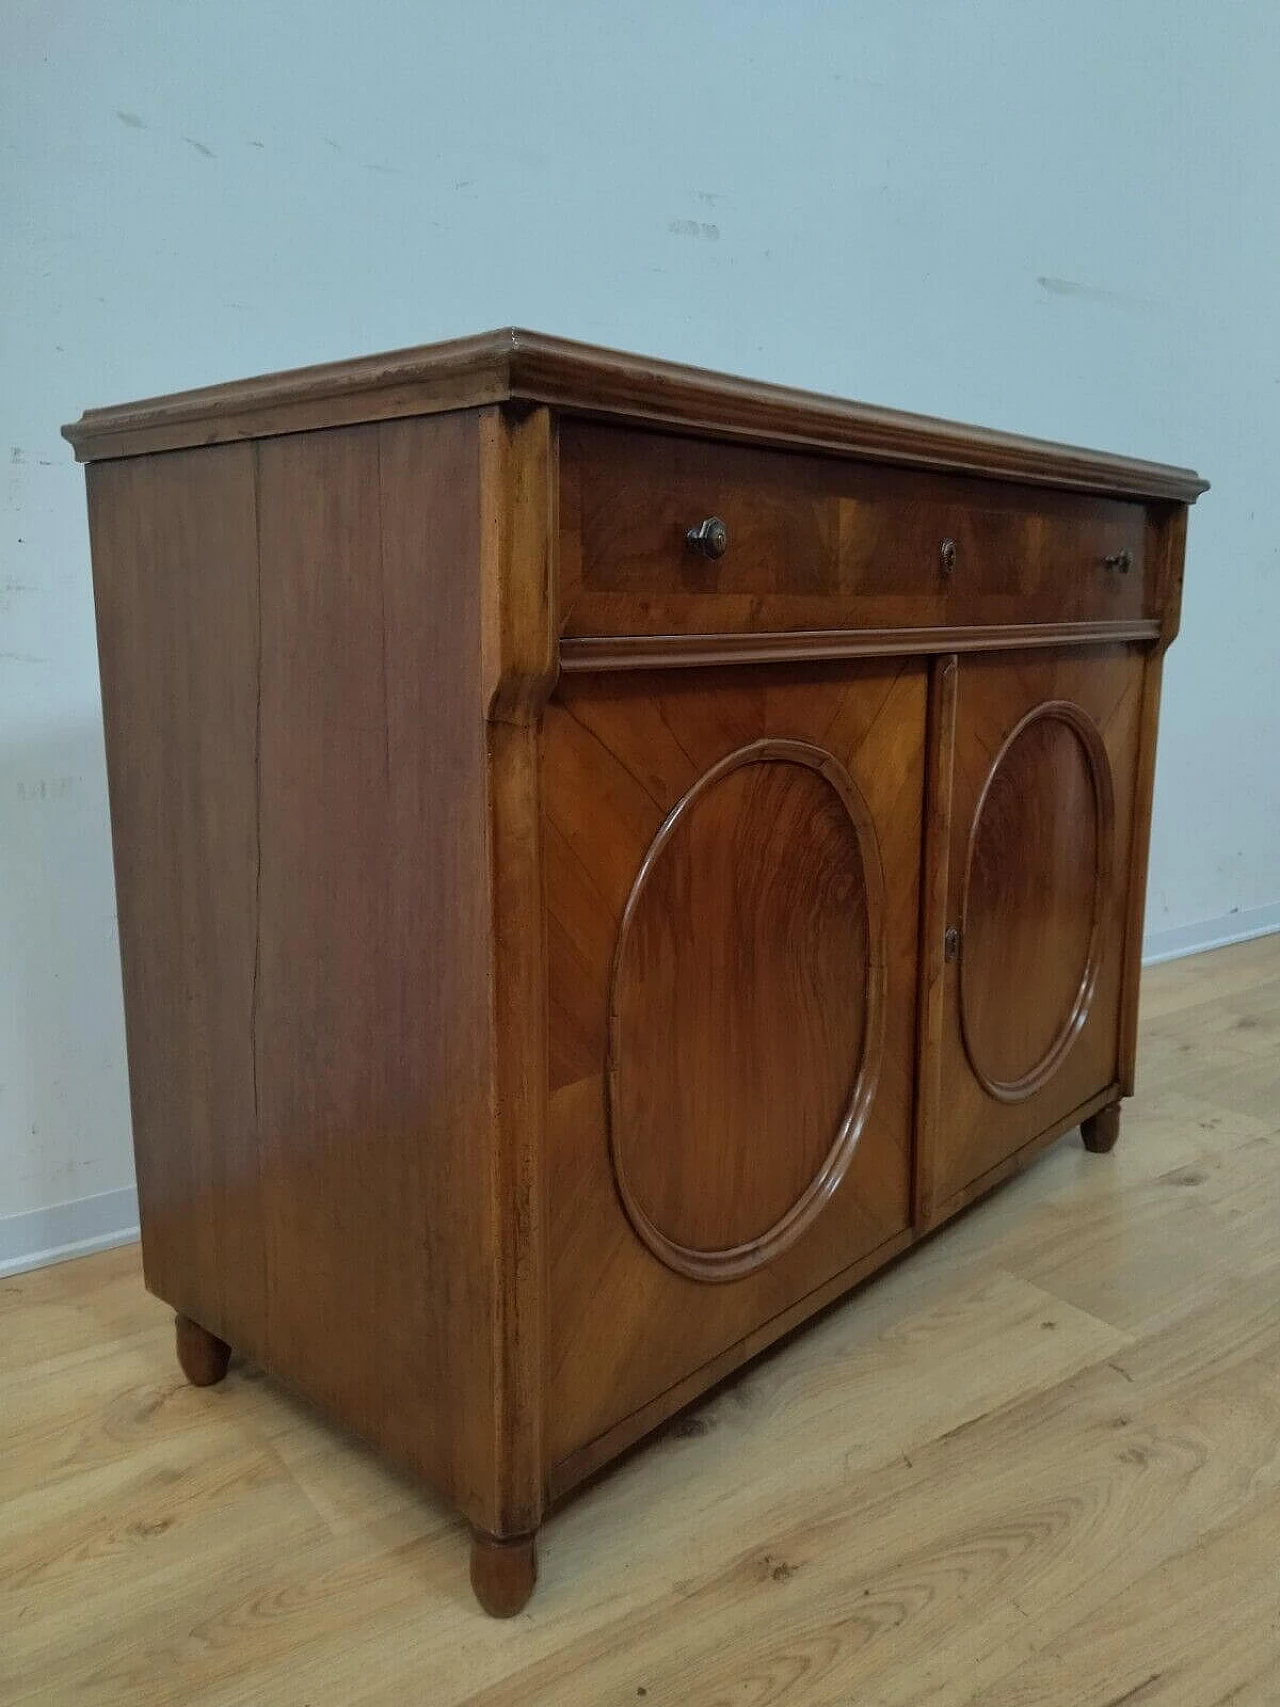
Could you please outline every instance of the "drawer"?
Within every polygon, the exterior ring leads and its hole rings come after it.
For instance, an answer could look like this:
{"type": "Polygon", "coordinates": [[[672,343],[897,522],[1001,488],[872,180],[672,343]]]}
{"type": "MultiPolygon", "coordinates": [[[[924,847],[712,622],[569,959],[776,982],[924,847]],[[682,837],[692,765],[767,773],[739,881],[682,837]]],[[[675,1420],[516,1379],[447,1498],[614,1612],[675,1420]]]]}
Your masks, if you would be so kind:
{"type": "Polygon", "coordinates": [[[1109,621],[1131,622],[1154,614],[1147,573],[1149,523],[1142,504],[1033,488],[976,482],[955,482],[970,488],[936,514],[955,546],[955,565],[949,578],[946,621],[950,625],[975,626],[1109,621]]]}
{"type": "Polygon", "coordinates": [[[560,425],[560,618],[565,636],[781,631],[1131,620],[1151,614],[1145,607],[1146,511],[1141,504],[960,476],[621,427],[569,418],[560,425]],[[712,516],[727,527],[728,549],[712,561],[689,546],[686,532],[712,516]]]}

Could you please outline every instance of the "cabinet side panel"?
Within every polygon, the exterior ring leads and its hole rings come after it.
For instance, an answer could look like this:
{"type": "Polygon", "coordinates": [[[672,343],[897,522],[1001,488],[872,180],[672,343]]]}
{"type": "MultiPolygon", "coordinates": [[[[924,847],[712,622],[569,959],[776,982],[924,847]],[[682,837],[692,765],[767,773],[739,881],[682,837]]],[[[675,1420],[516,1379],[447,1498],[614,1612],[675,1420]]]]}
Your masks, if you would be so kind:
{"type": "Polygon", "coordinates": [[[482,1521],[492,1440],[491,1299],[483,1261],[491,1116],[486,731],[480,692],[479,447],[473,414],[357,427],[261,442],[258,449],[262,586],[260,915],[255,1054],[268,1266],[263,1361],[395,1458],[426,1475],[482,1521]]]}
{"type": "Polygon", "coordinates": [[[242,1344],[256,1317],[263,1279],[252,1039],[255,948],[258,601],[253,449],[242,444],[97,464],[87,474],[134,1131],[146,1279],[150,1289],[221,1336],[242,1344]]]}

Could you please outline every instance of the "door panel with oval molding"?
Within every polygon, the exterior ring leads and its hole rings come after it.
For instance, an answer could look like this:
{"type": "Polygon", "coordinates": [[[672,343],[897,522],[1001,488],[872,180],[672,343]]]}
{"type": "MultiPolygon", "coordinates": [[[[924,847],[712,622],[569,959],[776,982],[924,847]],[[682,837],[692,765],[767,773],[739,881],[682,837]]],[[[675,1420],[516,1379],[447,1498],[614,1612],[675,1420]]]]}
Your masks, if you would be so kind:
{"type": "Polygon", "coordinates": [[[1135,648],[962,657],[955,662],[954,702],[939,738],[951,742],[950,807],[942,837],[947,857],[946,908],[930,929],[953,932],[943,959],[944,992],[935,1107],[924,1101],[921,1130],[932,1214],[1015,1152],[1117,1081],[1121,976],[1144,658],[1135,648]]]}
{"type": "Polygon", "coordinates": [[[905,1230],[910,1218],[910,1157],[926,668],[917,661],[629,673],[562,682],[546,716],[544,847],[547,890],[550,1066],[548,1213],[551,1225],[549,1461],[555,1462],[905,1230]]]}

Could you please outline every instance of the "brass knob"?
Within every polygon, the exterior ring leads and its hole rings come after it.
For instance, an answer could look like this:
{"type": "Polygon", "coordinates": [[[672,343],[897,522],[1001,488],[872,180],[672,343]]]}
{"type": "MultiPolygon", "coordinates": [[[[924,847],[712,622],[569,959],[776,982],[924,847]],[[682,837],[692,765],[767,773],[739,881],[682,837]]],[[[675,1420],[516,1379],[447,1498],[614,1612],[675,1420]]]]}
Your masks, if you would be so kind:
{"type": "Polygon", "coordinates": [[[1104,560],[1105,566],[1108,570],[1126,574],[1130,571],[1133,561],[1132,552],[1127,546],[1117,552],[1106,556],[1104,560]]]}
{"type": "Polygon", "coordinates": [[[709,559],[716,560],[724,556],[728,546],[728,532],[725,524],[720,518],[713,516],[704,520],[696,527],[689,528],[686,533],[686,543],[692,550],[709,559]]]}
{"type": "Polygon", "coordinates": [[[944,575],[950,575],[956,567],[957,555],[957,548],[954,539],[948,537],[942,540],[939,551],[940,566],[944,575]]]}

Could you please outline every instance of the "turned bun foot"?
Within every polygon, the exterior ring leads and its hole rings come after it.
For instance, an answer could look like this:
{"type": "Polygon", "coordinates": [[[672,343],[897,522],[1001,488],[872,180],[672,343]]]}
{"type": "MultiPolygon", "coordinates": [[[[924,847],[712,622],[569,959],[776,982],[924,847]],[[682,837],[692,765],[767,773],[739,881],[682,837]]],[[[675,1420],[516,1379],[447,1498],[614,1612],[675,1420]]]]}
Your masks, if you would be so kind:
{"type": "Polygon", "coordinates": [[[1107,1153],[1113,1149],[1118,1139],[1120,1127],[1120,1103],[1115,1101],[1081,1122],[1081,1135],[1085,1148],[1093,1153],[1107,1153]]]}
{"type": "Polygon", "coordinates": [[[196,1387],[210,1386],[222,1380],[227,1371],[230,1354],[230,1346],[187,1317],[180,1314],[175,1317],[176,1351],[179,1364],[188,1381],[196,1387]]]}
{"type": "Polygon", "coordinates": [[[522,1610],[531,1596],[537,1577],[536,1534],[503,1540],[473,1529],[470,1562],[470,1581],[477,1600],[484,1611],[494,1618],[513,1617],[522,1610]]]}

